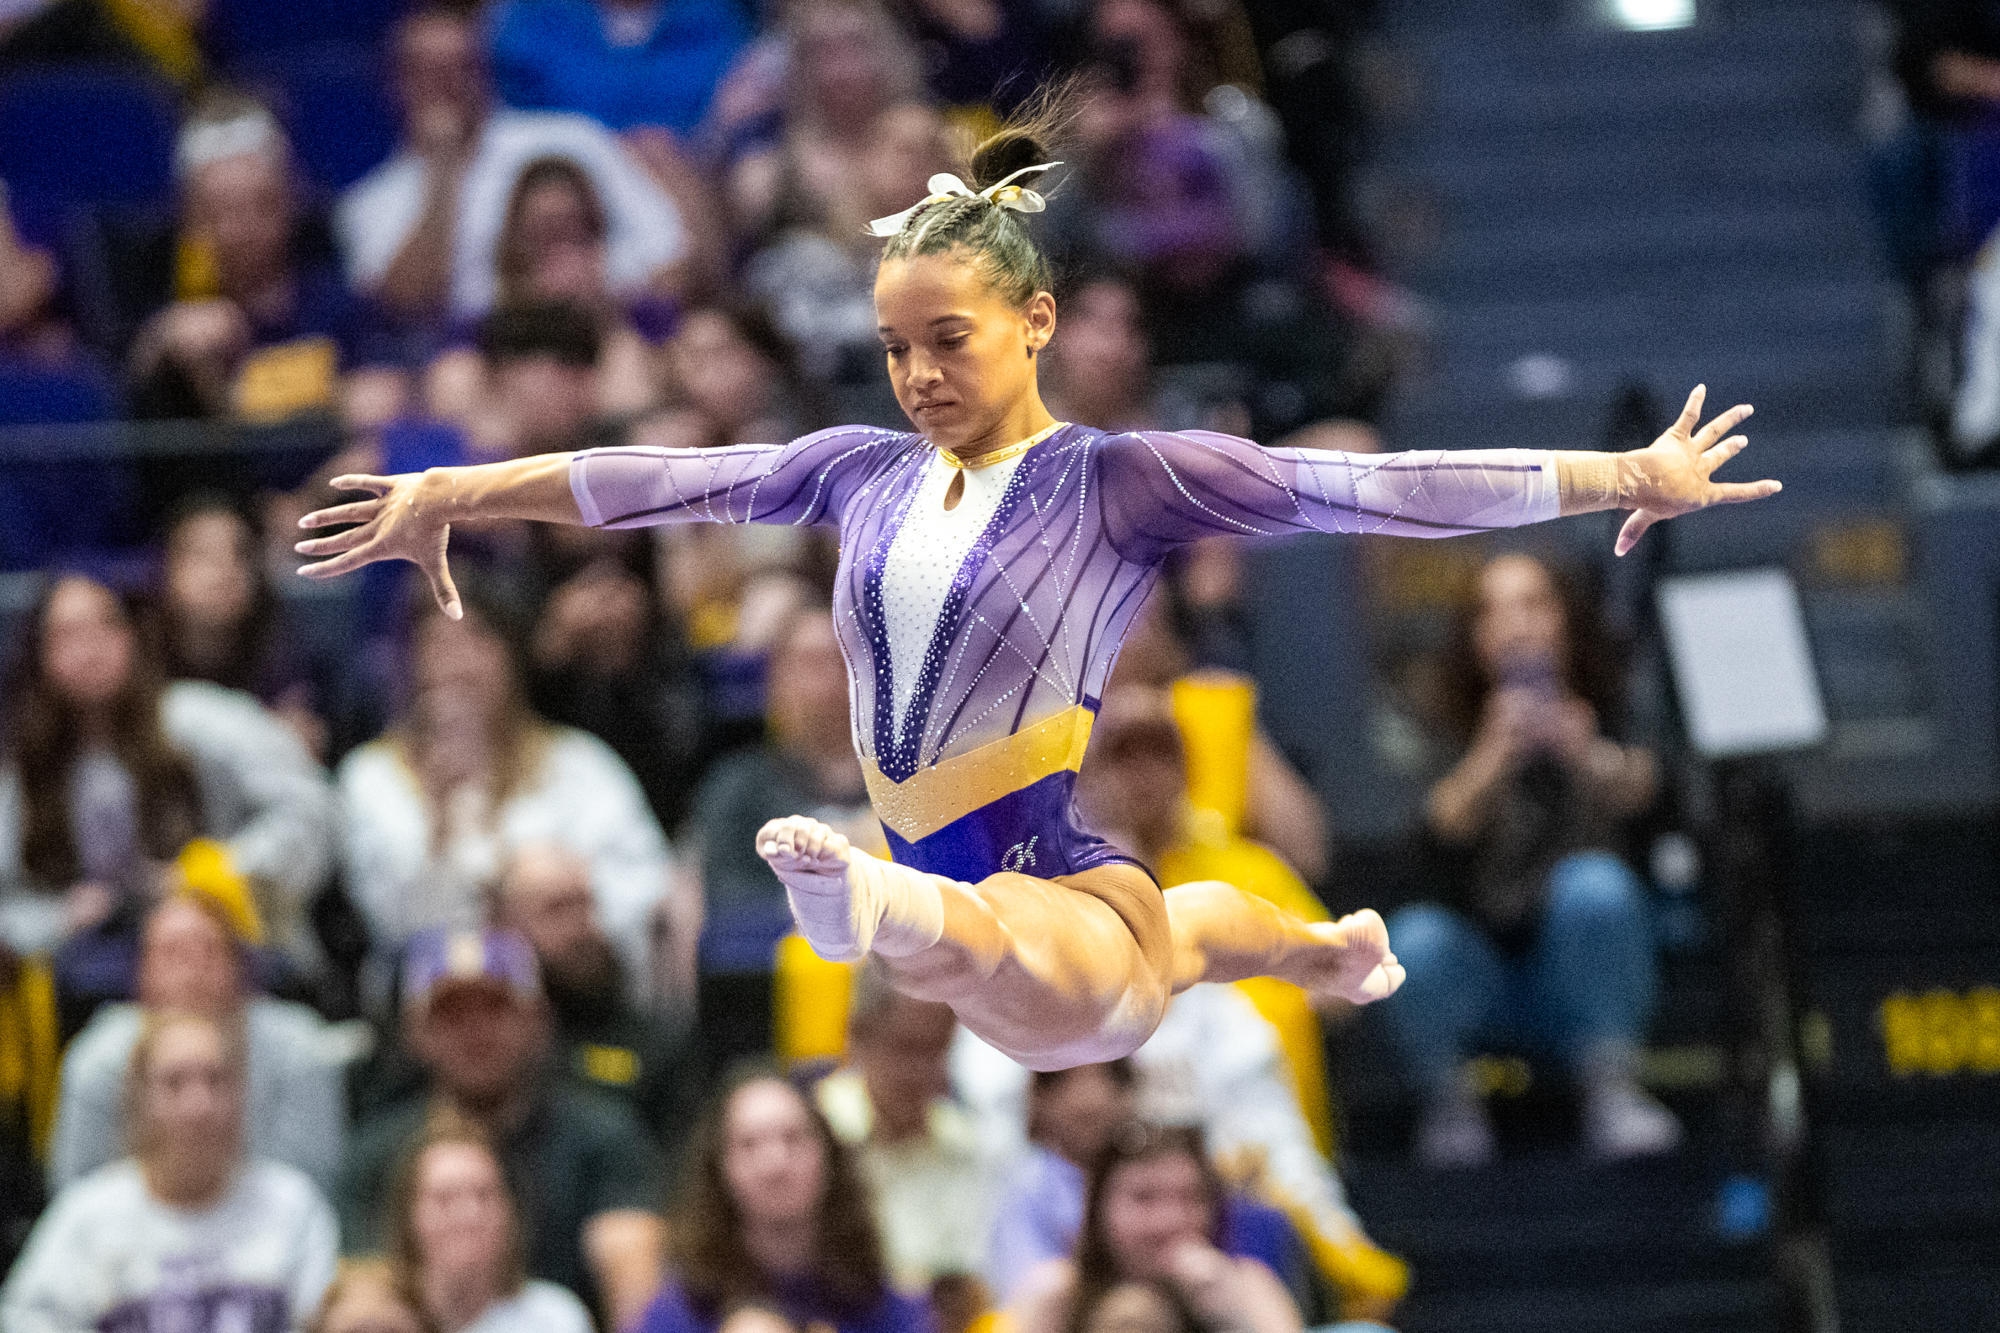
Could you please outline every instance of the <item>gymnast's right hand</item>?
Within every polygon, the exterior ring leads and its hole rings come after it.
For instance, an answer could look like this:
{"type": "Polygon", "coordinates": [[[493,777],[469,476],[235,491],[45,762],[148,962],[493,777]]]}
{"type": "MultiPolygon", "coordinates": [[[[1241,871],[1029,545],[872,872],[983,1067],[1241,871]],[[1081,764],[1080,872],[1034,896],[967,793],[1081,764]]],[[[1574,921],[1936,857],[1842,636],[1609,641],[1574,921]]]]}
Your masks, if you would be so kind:
{"type": "Polygon", "coordinates": [[[428,473],[410,473],[393,476],[345,475],[332,479],[333,489],[368,491],[372,498],[320,509],[299,519],[300,528],[313,529],[349,524],[358,525],[329,536],[300,540],[294,548],[301,555],[326,558],[300,568],[301,576],[317,579],[333,578],[379,560],[403,559],[414,563],[425,575],[440,606],[451,619],[462,618],[462,606],[446,560],[450,525],[442,516],[445,507],[427,484],[428,473]]]}

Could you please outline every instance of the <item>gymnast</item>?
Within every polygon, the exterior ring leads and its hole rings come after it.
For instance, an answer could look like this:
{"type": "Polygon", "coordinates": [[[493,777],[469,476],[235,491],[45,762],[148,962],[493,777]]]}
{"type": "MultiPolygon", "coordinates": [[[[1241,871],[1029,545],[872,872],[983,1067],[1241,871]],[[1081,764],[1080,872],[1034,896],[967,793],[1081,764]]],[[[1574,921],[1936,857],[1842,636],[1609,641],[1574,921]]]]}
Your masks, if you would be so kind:
{"type": "Polygon", "coordinates": [[[1646,448],[1618,454],[1508,449],[1360,454],[1278,449],[1211,432],[1106,432],[1053,419],[1037,391],[1037,358],[1057,328],[1048,266],[1024,220],[1045,205],[1032,186],[1050,169],[1046,105],[979,145],[966,176],[935,175],[925,200],[869,228],[887,241],[874,292],[889,377],[914,431],[839,426],[786,443],[705,450],[613,447],[387,477],[344,476],[333,485],[373,496],[308,514],[301,527],[356,526],[298,543],[308,577],[333,578],[376,560],[405,558],[422,569],[448,614],[460,614],[445,554],[451,523],[493,517],[618,527],[693,521],[834,525],[841,539],[834,607],[850,676],[854,740],[892,857],[881,861],[809,817],[775,819],[758,833],[758,850],[783,882],[800,932],[828,960],[877,955],[904,992],[948,1003],[972,1031],[1030,1068],[1054,1069],[1126,1055],[1153,1031],[1170,996],[1196,983],[1270,975],[1361,1004],[1390,995],[1404,977],[1374,910],[1314,925],[1221,882],[1158,886],[1144,866],[1076,825],[1071,790],[1121,637],[1174,547],[1217,533],[1264,537],[1309,530],[1444,538],[1612,508],[1632,510],[1615,543],[1621,556],[1660,518],[1777,493],[1779,482],[1716,484],[1709,476],[1747,445],[1728,431],[1752,411],[1739,405],[1697,429],[1705,391],[1697,386],[1675,425],[1646,448]]]}

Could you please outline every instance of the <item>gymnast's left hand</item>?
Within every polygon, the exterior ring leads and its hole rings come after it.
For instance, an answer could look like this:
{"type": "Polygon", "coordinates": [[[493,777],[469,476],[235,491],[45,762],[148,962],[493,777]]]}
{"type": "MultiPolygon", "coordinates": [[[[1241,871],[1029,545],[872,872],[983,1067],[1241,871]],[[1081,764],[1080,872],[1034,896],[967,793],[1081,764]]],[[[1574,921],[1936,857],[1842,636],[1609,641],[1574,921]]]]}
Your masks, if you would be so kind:
{"type": "Polygon", "coordinates": [[[1728,433],[1754,411],[1748,404],[1735,406],[1696,430],[1707,389],[1698,385],[1690,394],[1676,423],[1646,448],[1617,455],[1619,507],[1633,510],[1616,539],[1616,555],[1626,554],[1654,522],[1717,504],[1732,504],[1765,498],[1779,492],[1782,484],[1775,480],[1717,484],[1710,476],[1747,446],[1747,437],[1728,433]]]}

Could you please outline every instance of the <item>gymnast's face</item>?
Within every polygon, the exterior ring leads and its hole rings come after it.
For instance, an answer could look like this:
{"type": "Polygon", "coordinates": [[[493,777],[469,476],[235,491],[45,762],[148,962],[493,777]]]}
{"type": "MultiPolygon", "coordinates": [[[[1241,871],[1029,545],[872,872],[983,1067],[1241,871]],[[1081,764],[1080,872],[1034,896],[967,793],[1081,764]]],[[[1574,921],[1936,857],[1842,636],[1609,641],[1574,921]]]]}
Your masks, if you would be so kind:
{"type": "Polygon", "coordinates": [[[1016,307],[992,287],[978,266],[960,251],[885,261],[879,270],[875,290],[878,330],[886,355],[888,373],[901,406],[917,430],[941,448],[956,450],[968,445],[995,449],[1015,442],[993,435],[1036,387],[1036,360],[1055,329],[1055,303],[1047,292],[1039,292],[1023,307],[1016,307]]]}

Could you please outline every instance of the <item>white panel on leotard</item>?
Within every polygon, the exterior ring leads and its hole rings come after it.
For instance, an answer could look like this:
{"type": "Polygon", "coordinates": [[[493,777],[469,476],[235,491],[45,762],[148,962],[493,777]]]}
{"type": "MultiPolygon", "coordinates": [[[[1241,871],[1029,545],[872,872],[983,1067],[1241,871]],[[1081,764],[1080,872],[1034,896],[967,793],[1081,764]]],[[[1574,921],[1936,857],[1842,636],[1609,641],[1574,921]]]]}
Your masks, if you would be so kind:
{"type": "MultiPolygon", "coordinates": [[[[908,716],[927,654],[933,650],[936,629],[955,576],[997,510],[1023,454],[965,472],[965,490],[957,506],[947,512],[943,501],[957,470],[933,455],[901,528],[892,541],[883,569],[881,590],[892,665],[894,733],[899,740],[920,720],[908,716]]],[[[935,641],[936,651],[946,651],[949,641],[935,641]]]]}

